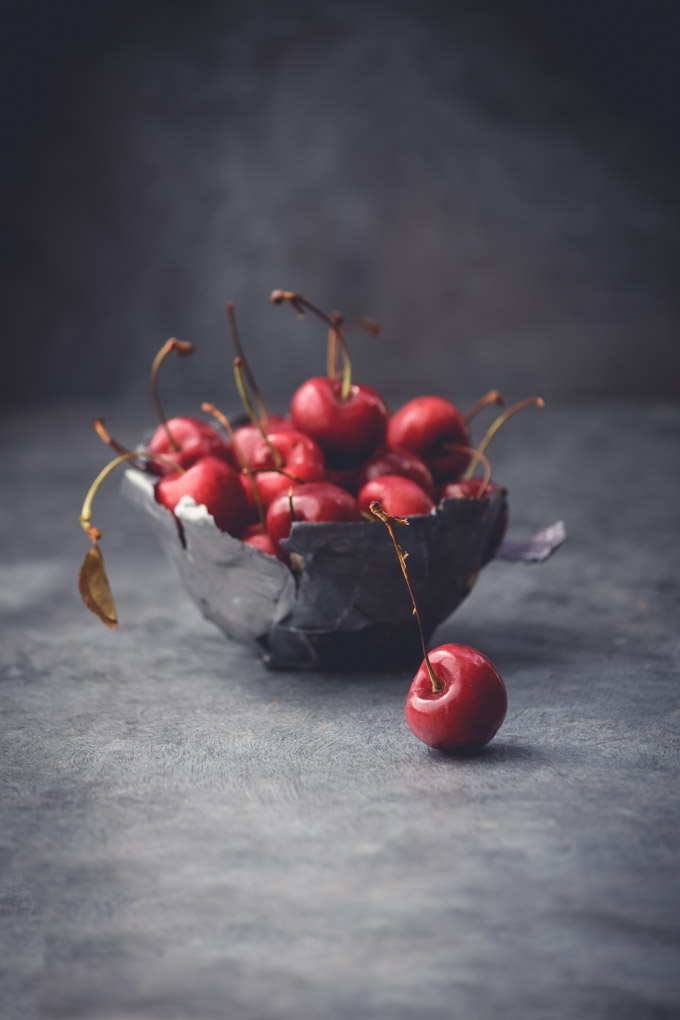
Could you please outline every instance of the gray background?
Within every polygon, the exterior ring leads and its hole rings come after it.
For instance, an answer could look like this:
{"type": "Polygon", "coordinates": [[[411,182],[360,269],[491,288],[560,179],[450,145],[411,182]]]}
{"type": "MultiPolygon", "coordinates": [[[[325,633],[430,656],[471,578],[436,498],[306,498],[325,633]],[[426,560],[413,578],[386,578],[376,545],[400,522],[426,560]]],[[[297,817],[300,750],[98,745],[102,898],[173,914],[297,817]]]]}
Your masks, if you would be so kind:
{"type": "Polygon", "coordinates": [[[353,337],[357,376],[379,387],[390,400],[434,387],[454,397],[500,386],[513,399],[538,390],[548,399],[619,395],[638,397],[678,394],[678,261],[677,4],[576,4],[475,2],[183,3],[34,3],[3,4],[7,212],[3,336],[9,361],[0,378],[5,403],[116,393],[147,401],[148,366],[154,352],[171,333],[196,343],[197,357],[166,370],[163,385],[173,411],[196,411],[200,400],[235,401],[223,303],[235,299],[248,349],[265,393],[282,408],[301,379],[323,371],[323,330],[267,303],[272,287],[297,289],[327,309],[375,316],[385,327],[382,340],[353,337]]]}

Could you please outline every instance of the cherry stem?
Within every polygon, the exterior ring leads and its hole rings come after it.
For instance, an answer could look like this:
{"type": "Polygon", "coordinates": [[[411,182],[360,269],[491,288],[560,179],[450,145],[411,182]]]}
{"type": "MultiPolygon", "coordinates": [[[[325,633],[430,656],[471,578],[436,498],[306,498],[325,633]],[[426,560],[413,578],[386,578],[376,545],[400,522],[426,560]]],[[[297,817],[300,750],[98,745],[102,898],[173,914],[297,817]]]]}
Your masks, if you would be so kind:
{"type": "Polygon", "coordinates": [[[242,472],[247,475],[253,494],[259,519],[263,529],[266,530],[264,509],[260,493],[252,471],[247,462],[240,445],[235,436],[233,428],[227,417],[214,405],[204,401],[201,406],[204,412],[212,414],[223,426],[227,432],[242,472]]]}
{"type": "MultiPolygon", "coordinates": [[[[360,317],[344,325],[344,316],[340,311],[331,313],[330,318],[336,326],[344,326],[344,333],[347,334],[350,330],[360,328],[376,337],[381,333],[381,326],[369,317],[360,317]]],[[[337,359],[337,329],[333,328],[329,330],[327,358],[327,377],[334,380],[338,376],[337,359]]]]}
{"type": "Polygon", "coordinates": [[[273,290],[270,299],[273,304],[277,305],[287,302],[293,306],[302,318],[305,314],[305,309],[310,311],[322,320],[334,334],[341,350],[344,364],[343,369],[343,377],[340,395],[340,399],[344,401],[349,398],[351,387],[351,362],[348,349],[342,331],[337,323],[329,316],[297,293],[279,290],[273,290]]]}
{"type": "Polygon", "coordinates": [[[343,325],[344,320],[344,316],[341,312],[337,311],[330,314],[330,319],[334,324],[333,328],[329,328],[327,354],[327,377],[330,379],[336,379],[338,374],[337,361],[337,331],[336,327],[343,325]]]}
{"type": "Polygon", "coordinates": [[[406,555],[397,540],[393,527],[395,523],[408,525],[410,523],[407,518],[390,517],[383,509],[379,501],[372,501],[369,506],[370,511],[385,524],[389,533],[399,560],[400,566],[407,585],[413,606],[413,612],[416,618],[425,662],[433,693],[438,693],[444,689],[444,685],[437,680],[431,664],[424,636],[422,624],[415,597],[408,574],[405,562],[406,555]]]}
{"type": "Polygon", "coordinates": [[[244,352],[239,333],[236,321],[234,306],[234,302],[230,301],[226,305],[229,318],[230,329],[232,340],[238,356],[242,359],[243,370],[260,411],[259,418],[266,426],[269,422],[269,416],[261,393],[244,352]]]}
{"type": "Polygon", "coordinates": [[[492,403],[501,406],[504,402],[503,398],[497,389],[492,389],[476,402],[470,410],[465,416],[465,423],[468,424],[475,418],[482,409],[492,403]]]}
{"type": "Polygon", "coordinates": [[[95,531],[97,537],[101,537],[99,530],[91,525],[93,499],[101,484],[114,469],[122,463],[130,460],[143,459],[160,462],[169,466],[182,475],[185,471],[168,458],[161,455],[142,452],[128,452],[120,455],[106,465],[97,476],[91,485],[84,500],[79,519],[84,531],[92,538],[95,531]]]}
{"type": "Polygon", "coordinates": [[[243,362],[241,356],[234,358],[234,369],[237,388],[243,404],[250,418],[253,425],[257,428],[272,454],[277,467],[282,467],[283,461],[280,453],[271,442],[261,422],[255,413],[245,387],[243,375],[243,362]]]}
{"type": "Polygon", "coordinates": [[[101,440],[112,448],[116,453],[120,455],[129,453],[130,451],[112,438],[105,426],[104,419],[97,419],[93,422],[93,426],[98,435],[101,440]]]}
{"type": "Polygon", "coordinates": [[[299,485],[304,485],[305,481],[287,470],[277,467],[264,467],[262,468],[256,468],[253,472],[255,475],[269,472],[273,472],[281,475],[289,479],[299,485]]]}
{"type": "Polygon", "coordinates": [[[492,438],[496,433],[509,418],[519,411],[528,406],[535,405],[539,407],[544,407],[545,403],[542,397],[529,397],[513,405],[502,414],[492,423],[478,447],[475,456],[468,467],[463,477],[468,481],[473,475],[477,465],[492,438]]]}
{"type": "Polygon", "coordinates": [[[193,345],[185,341],[180,341],[173,337],[167,340],[157,353],[152,363],[151,372],[151,387],[155,408],[160,421],[165,430],[171,448],[175,451],[179,451],[180,447],[172,435],[167,423],[167,419],[160,401],[158,386],[158,376],[160,367],[166,356],[173,351],[182,357],[193,353],[193,345]]]}
{"type": "Polygon", "coordinates": [[[288,495],[289,506],[291,515],[291,524],[297,521],[297,519],[294,508],[293,501],[294,492],[292,486],[288,490],[287,496],[288,495]]]}
{"type": "MultiPolygon", "coordinates": [[[[330,318],[339,325],[344,327],[344,333],[346,335],[351,330],[360,328],[364,330],[376,338],[382,332],[379,324],[369,317],[361,317],[346,324],[343,321],[344,318],[340,312],[333,312],[330,318]]],[[[327,364],[327,374],[329,378],[333,379],[337,378],[338,373],[337,364],[337,349],[336,330],[329,330],[329,338],[327,364]]]]}
{"type": "Polygon", "coordinates": [[[475,458],[475,465],[481,462],[485,470],[483,483],[479,492],[476,498],[481,499],[485,493],[491,479],[491,466],[486,456],[477,449],[460,444],[448,443],[444,443],[444,448],[451,451],[456,451],[466,453],[475,458]]]}

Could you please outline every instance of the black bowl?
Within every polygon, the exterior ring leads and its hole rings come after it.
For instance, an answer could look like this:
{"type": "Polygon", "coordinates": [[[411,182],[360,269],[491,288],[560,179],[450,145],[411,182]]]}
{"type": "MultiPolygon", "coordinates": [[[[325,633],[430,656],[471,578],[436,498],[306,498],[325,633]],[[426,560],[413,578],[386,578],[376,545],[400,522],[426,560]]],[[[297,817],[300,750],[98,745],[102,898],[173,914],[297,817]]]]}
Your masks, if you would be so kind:
{"type": "MultiPolygon", "coordinates": [[[[177,566],[187,589],[204,615],[232,639],[254,645],[271,668],[343,671],[412,668],[423,658],[410,597],[388,532],[380,522],[340,523],[295,523],[286,544],[294,569],[219,530],[206,509],[185,496],[173,514],[155,501],[153,477],[138,470],[126,471],[123,492],[152,518],[155,532],[177,566]]],[[[494,553],[502,520],[507,511],[506,492],[501,490],[482,500],[448,500],[430,514],[412,517],[409,525],[395,525],[399,542],[408,554],[409,576],[417,599],[426,640],[472,590],[479,571],[494,553]]]]}

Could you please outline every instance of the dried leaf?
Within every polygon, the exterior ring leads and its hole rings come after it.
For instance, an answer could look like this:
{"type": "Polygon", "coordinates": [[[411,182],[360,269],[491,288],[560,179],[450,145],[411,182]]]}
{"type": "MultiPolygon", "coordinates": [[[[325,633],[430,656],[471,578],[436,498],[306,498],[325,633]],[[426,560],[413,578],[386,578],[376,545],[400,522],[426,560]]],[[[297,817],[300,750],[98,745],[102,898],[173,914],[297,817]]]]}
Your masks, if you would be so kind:
{"type": "Polygon", "coordinates": [[[79,591],[84,604],[104,622],[107,627],[113,630],[117,628],[118,624],[115,608],[108,580],[106,575],[102,553],[98,544],[93,541],[93,547],[89,549],[83,561],[79,575],[79,591]]]}

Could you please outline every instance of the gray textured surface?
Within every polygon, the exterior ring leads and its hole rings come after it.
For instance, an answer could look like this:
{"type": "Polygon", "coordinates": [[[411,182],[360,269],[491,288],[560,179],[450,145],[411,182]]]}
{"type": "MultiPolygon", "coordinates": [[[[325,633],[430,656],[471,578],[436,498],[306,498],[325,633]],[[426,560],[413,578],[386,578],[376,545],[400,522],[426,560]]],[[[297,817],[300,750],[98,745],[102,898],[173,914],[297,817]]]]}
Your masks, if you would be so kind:
{"type": "MultiPolygon", "coordinates": [[[[109,634],[77,601],[74,578],[86,544],[75,519],[88,482],[105,458],[88,430],[89,408],[3,421],[1,718],[2,736],[0,1014],[4,1020],[34,1017],[94,1020],[268,1020],[359,1017],[500,1020],[669,1018],[678,1015],[678,640],[678,449],[680,409],[619,406],[546,410],[539,430],[527,414],[495,447],[495,476],[510,489],[511,534],[522,536],[561,516],[568,523],[569,541],[545,566],[489,565],[473,595],[436,636],[472,644],[493,658],[509,688],[509,716],[494,743],[479,757],[455,760],[430,751],[410,736],[402,717],[409,674],[355,677],[268,672],[199,617],[113,481],[94,508],[121,620],[120,632],[109,634]]],[[[130,432],[138,433],[144,421],[130,414],[130,432]]]]}

